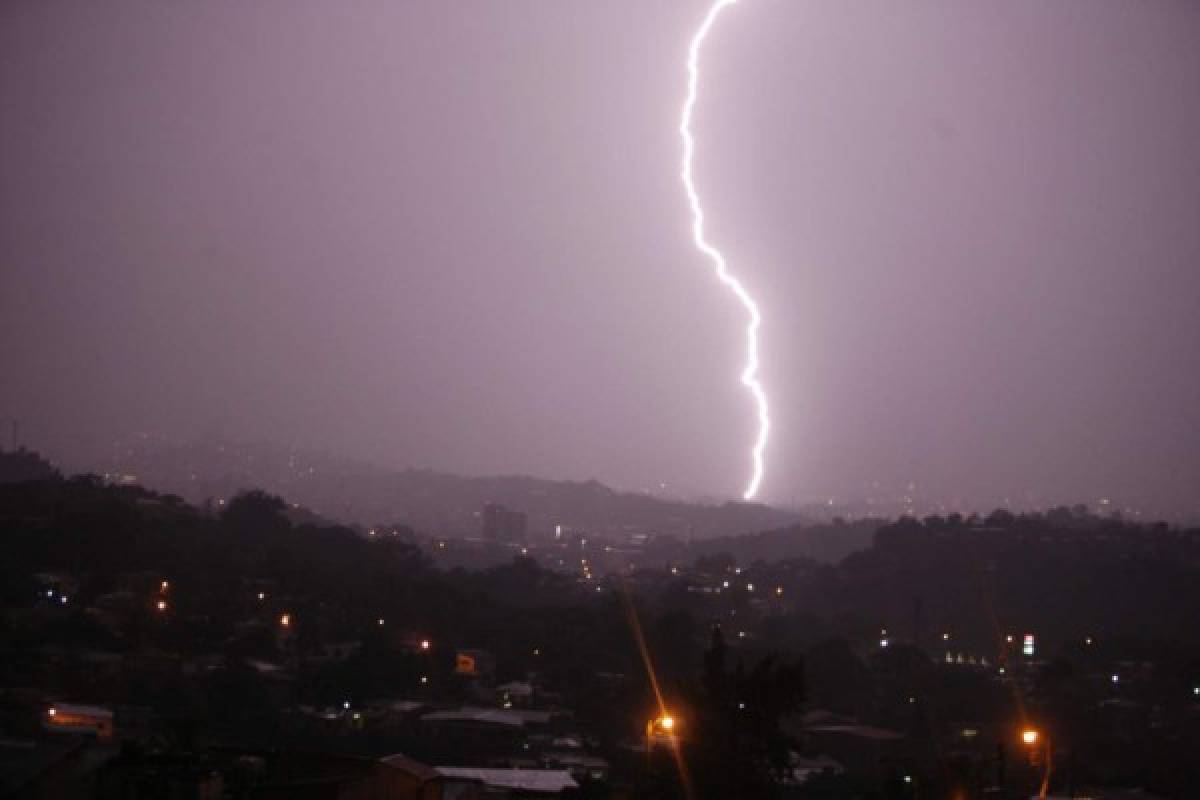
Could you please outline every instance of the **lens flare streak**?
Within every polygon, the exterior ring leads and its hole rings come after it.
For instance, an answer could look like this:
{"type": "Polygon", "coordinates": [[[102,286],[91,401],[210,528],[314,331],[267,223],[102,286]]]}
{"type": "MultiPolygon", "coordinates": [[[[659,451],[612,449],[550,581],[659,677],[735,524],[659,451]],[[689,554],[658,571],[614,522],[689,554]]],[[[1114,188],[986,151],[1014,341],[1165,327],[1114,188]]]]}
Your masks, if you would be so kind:
{"type": "Polygon", "coordinates": [[[700,48],[721,11],[738,0],[716,0],[691,40],[687,58],[688,86],[686,99],[683,106],[679,130],[683,145],[681,178],[687,195],[692,217],[692,232],[695,246],[712,261],[718,278],[736,297],[745,310],[749,318],[746,330],[746,361],[739,380],[752,396],[756,407],[758,423],[758,432],[751,451],[752,472],[742,498],[751,501],[757,494],[764,474],[764,453],[769,434],[770,424],[766,393],[759,379],[758,333],[761,323],[761,316],[756,303],[744,286],[729,270],[724,255],[704,238],[704,214],[693,178],[695,140],[691,131],[691,121],[698,96],[700,48]]]}

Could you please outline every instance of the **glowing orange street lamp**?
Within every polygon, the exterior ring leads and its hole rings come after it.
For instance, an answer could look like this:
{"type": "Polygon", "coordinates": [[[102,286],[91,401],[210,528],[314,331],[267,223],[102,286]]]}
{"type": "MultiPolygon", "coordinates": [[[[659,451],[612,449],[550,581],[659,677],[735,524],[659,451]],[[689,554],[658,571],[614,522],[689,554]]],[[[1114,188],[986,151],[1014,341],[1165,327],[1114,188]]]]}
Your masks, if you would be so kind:
{"type": "Polygon", "coordinates": [[[1038,795],[1039,800],[1046,800],[1052,768],[1052,752],[1049,738],[1042,736],[1038,729],[1026,726],[1021,733],[1022,743],[1030,750],[1030,761],[1031,765],[1037,765],[1039,761],[1043,761],[1044,771],[1038,795]]]}
{"type": "Polygon", "coordinates": [[[663,713],[661,716],[648,720],[646,726],[647,746],[648,750],[655,739],[670,738],[675,737],[678,726],[678,720],[668,713],[663,713]]]}

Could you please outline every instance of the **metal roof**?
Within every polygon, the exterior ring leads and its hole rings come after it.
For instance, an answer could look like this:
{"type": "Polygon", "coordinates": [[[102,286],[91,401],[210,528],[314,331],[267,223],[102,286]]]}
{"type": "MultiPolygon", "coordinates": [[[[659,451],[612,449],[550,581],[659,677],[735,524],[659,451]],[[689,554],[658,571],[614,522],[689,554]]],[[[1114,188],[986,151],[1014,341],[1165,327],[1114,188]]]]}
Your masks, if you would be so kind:
{"type": "Polygon", "coordinates": [[[445,777],[478,781],[491,787],[530,792],[558,793],[568,789],[578,788],[578,784],[567,770],[534,770],[461,767],[436,767],[437,771],[445,777]]]}

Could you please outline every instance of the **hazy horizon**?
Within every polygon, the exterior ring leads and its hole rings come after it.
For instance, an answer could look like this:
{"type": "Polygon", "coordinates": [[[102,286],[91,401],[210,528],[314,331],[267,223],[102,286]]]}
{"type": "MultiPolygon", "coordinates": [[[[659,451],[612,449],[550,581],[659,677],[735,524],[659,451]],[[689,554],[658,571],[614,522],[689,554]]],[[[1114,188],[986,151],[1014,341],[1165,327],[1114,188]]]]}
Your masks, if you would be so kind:
{"type": "MultiPolygon", "coordinates": [[[[215,499],[214,487],[219,485],[231,490],[265,489],[290,501],[304,498],[294,496],[297,487],[314,481],[305,474],[309,465],[335,470],[323,490],[346,494],[346,487],[333,491],[332,487],[354,474],[373,484],[380,475],[426,474],[456,480],[493,482],[524,481],[575,484],[596,483],[620,495],[642,495],[669,502],[713,506],[747,503],[740,498],[692,490],[687,487],[643,487],[622,485],[593,476],[578,478],[522,472],[472,472],[434,468],[418,464],[390,464],[337,451],[266,440],[233,440],[214,432],[188,440],[169,438],[156,433],[142,432],[113,441],[107,451],[62,458],[54,452],[41,452],[64,474],[97,474],[119,484],[131,478],[149,490],[183,494],[191,503],[215,499]],[[228,463],[223,467],[194,475],[194,483],[179,482],[182,474],[203,464],[193,459],[216,456],[228,463]],[[284,456],[291,466],[280,472],[284,456]],[[239,483],[237,479],[250,476],[255,480],[239,483]]],[[[817,524],[839,517],[854,520],[870,518],[889,519],[953,514],[986,516],[996,510],[1037,514],[1056,508],[1086,506],[1090,512],[1105,516],[1115,514],[1135,522],[1164,521],[1175,524],[1192,524],[1200,518],[1192,512],[1139,506],[1129,498],[1093,496],[1047,496],[1031,493],[995,491],[970,497],[952,497],[939,494],[936,487],[870,482],[857,490],[838,495],[809,495],[774,501],[748,501],[751,506],[759,505],[804,515],[805,520],[817,524]]],[[[371,521],[355,518],[356,523],[371,521]]]]}
{"type": "MultiPolygon", "coordinates": [[[[713,498],[739,496],[747,474],[753,412],[738,384],[742,318],[692,245],[678,169],[685,47],[706,3],[503,4],[262,2],[251,5],[16,1],[0,9],[0,376],[0,420],[19,419],[22,442],[64,461],[102,456],[117,438],[148,429],[180,442],[213,435],[320,449],[392,468],[423,467],[464,475],[522,474],[713,498]]],[[[762,370],[774,421],[761,500],[787,506],[805,498],[860,496],[876,483],[973,503],[1013,494],[1013,508],[1111,498],[1167,515],[1200,514],[1200,99],[1200,5],[1180,3],[917,2],[908,6],[744,0],[724,13],[704,53],[705,82],[696,114],[697,176],[715,240],[763,306],[762,370]]]]}

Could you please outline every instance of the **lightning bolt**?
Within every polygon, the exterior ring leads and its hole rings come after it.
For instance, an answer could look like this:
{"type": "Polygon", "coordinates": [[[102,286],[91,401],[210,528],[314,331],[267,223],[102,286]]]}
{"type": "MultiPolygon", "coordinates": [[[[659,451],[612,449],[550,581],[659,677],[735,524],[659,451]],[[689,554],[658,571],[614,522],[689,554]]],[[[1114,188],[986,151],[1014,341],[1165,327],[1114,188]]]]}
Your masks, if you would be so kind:
{"type": "Polygon", "coordinates": [[[700,48],[721,11],[738,0],[715,0],[691,41],[687,57],[688,86],[679,127],[683,148],[681,176],[691,210],[693,240],[696,247],[712,261],[717,277],[736,297],[747,313],[748,321],[746,328],[746,361],[739,380],[753,398],[758,418],[758,432],[751,451],[752,472],[742,498],[749,501],[756,496],[764,474],[763,457],[769,434],[770,423],[766,393],[757,376],[759,367],[758,344],[758,333],[761,323],[761,316],[756,303],[740,281],[729,272],[726,260],[722,253],[704,238],[704,214],[692,174],[695,146],[695,140],[691,132],[691,122],[698,95],[700,48]]]}

